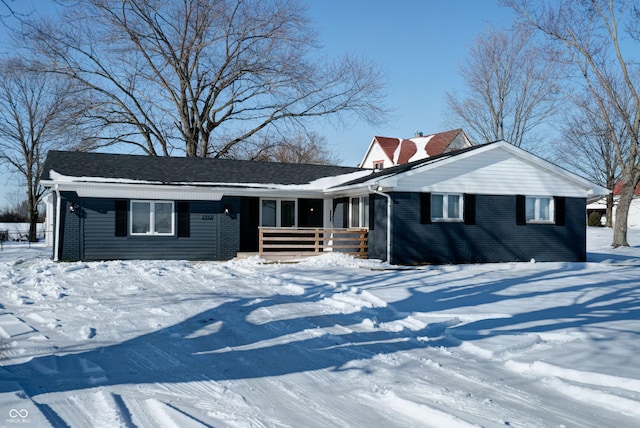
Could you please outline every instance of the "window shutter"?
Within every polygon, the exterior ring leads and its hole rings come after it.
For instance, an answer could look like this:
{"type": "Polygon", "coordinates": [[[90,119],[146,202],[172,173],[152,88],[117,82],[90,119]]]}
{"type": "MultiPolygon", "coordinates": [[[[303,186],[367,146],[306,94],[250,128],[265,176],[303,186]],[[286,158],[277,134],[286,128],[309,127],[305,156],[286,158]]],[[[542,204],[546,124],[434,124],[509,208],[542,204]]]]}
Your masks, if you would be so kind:
{"type": "Polygon", "coordinates": [[[177,237],[190,237],[190,222],[189,207],[189,203],[185,201],[180,201],[176,203],[177,207],[177,237]]]}
{"type": "Polygon", "coordinates": [[[565,218],[566,218],[566,197],[554,197],[555,223],[558,226],[565,226],[566,222],[565,218]]]}
{"type": "Polygon", "coordinates": [[[467,225],[475,225],[476,221],[476,194],[464,194],[463,205],[464,203],[464,223],[467,225]]]}
{"type": "Polygon", "coordinates": [[[431,224],[431,193],[420,193],[420,224],[431,224]]]}
{"type": "Polygon", "coordinates": [[[516,195],[516,225],[526,225],[526,197],[523,195],[516,195]]]}
{"type": "Polygon", "coordinates": [[[368,222],[369,226],[369,230],[374,230],[375,220],[375,205],[376,195],[374,194],[370,194],[369,197],[369,214],[368,212],[369,220],[368,222]]]}
{"type": "Polygon", "coordinates": [[[128,234],[128,217],[127,213],[128,209],[128,202],[125,200],[115,200],[115,236],[120,237],[126,237],[128,234]]]}

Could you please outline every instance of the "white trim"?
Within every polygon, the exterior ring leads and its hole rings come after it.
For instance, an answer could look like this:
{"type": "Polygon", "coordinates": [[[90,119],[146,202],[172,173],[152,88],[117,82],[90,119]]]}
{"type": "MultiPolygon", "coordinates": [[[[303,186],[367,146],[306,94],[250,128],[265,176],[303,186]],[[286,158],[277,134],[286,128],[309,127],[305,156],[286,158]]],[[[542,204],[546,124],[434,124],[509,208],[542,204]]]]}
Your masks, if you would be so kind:
{"type": "Polygon", "coordinates": [[[218,201],[222,199],[223,193],[220,189],[196,186],[165,185],[157,184],[115,183],[85,182],[58,182],[51,180],[44,180],[40,183],[45,187],[56,187],[61,191],[74,191],[81,197],[110,198],[161,200],[201,200],[218,201]]]}
{"type": "Polygon", "coordinates": [[[279,228],[283,227],[282,224],[282,202],[294,202],[294,225],[290,226],[286,226],[286,228],[293,227],[298,227],[298,213],[299,207],[297,198],[285,198],[266,197],[260,198],[259,209],[259,225],[262,227],[275,227],[279,228]],[[276,226],[263,226],[263,201],[276,201],[276,210],[275,214],[276,226]]]}
{"type": "Polygon", "coordinates": [[[131,200],[129,203],[129,236],[175,236],[175,202],[172,200],[131,200]],[[134,232],[133,228],[134,224],[133,217],[134,215],[133,204],[149,204],[149,232],[134,232]],[[171,218],[170,222],[171,230],[170,232],[157,232],[155,229],[155,214],[156,210],[155,208],[157,204],[171,204],[171,218]]]}
{"type": "Polygon", "coordinates": [[[54,256],[53,260],[57,262],[59,259],[59,253],[60,231],[60,227],[61,223],[60,219],[61,213],[61,197],[59,188],[57,184],[54,187],[56,195],[56,217],[54,235],[54,256]]]}
{"type": "Polygon", "coordinates": [[[545,195],[525,195],[525,220],[527,224],[555,224],[555,199],[553,196],[545,195]],[[549,219],[540,219],[540,199],[549,199],[549,219]],[[527,203],[529,199],[534,199],[534,219],[527,219],[527,203]]]}
{"type": "Polygon", "coordinates": [[[348,216],[348,228],[355,228],[360,229],[369,227],[368,220],[369,222],[369,205],[371,202],[369,195],[361,195],[359,196],[355,196],[349,197],[348,216]],[[354,222],[352,208],[352,204],[354,200],[357,200],[358,206],[358,218],[357,225],[353,225],[354,222]],[[364,204],[365,200],[367,200],[367,204],[364,204]]]}
{"type": "Polygon", "coordinates": [[[431,201],[430,202],[430,207],[433,208],[433,196],[437,195],[442,196],[442,217],[435,217],[431,216],[431,211],[429,214],[432,222],[464,222],[464,194],[460,193],[452,192],[434,192],[430,194],[431,201]],[[458,209],[459,217],[448,217],[449,200],[449,196],[458,196],[458,209]]]}

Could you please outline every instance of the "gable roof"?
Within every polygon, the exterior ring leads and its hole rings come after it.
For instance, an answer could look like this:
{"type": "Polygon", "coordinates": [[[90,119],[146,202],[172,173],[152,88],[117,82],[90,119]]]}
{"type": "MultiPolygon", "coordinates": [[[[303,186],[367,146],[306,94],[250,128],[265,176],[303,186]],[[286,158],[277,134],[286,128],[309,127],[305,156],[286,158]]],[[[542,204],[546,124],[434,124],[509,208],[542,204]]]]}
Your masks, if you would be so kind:
{"type": "Polygon", "coordinates": [[[173,184],[223,183],[228,184],[248,184],[253,183],[264,184],[297,185],[307,184],[318,179],[367,170],[357,168],[327,165],[305,164],[293,164],[225,159],[174,157],[164,157],[86,152],[50,151],[45,162],[41,179],[44,181],[53,180],[61,176],[78,178],[78,181],[94,181],[99,178],[108,181],[134,181],[173,184]]]}
{"type": "Polygon", "coordinates": [[[438,162],[439,161],[481,148],[496,143],[494,142],[474,146],[449,152],[443,153],[415,161],[375,171],[370,175],[358,178],[343,184],[345,187],[373,181],[377,181],[383,178],[400,174],[425,165],[438,162]]]}
{"type": "MultiPolygon", "coordinates": [[[[435,168],[457,162],[457,164],[447,169],[446,179],[448,183],[458,180],[456,186],[462,191],[474,187],[473,193],[494,192],[498,189],[502,192],[517,194],[524,191],[527,177],[536,182],[541,174],[551,178],[551,185],[561,185],[568,194],[596,195],[607,194],[607,190],[571,172],[502,140],[443,153],[427,158],[377,171],[367,176],[360,177],[345,183],[334,186],[329,192],[338,193],[370,186],[383,187],[386,192],[399,189],[401,180],[407,180],[416,174],[428,171],[437,172],[435,168]],[[505,161],[509,159],[517,160],[516,168],[525,167],[516,170],[513,163],[509,164],[508,179],[500,176],[492,176],[487,167],[505,161]],[[460,177],[474,170],[477,178],[488,179],[498,184],[496,189],[481,188],[478,182],[460,182],[460,177]],[[453,178],[452,173],[458,178],[453,178]]],[[[544,180],[545,190],[549,191],[549,180],[544,180]]],[[[557,196],[564,196],[561,192],[557,196]]],[[[422,182],[419,187],[425,186],[422,182]]],[[[504,174],[504,169],[499,173],[504,174]]]]}
{"type": "Polygon", "coordinates": [[[397,165],[408,163],[413,156],[417,155],[421,158],[435,156],[440,154],[446,151],[454,140],[462,133],[464,140],[469,141],[461,128],[433,134],[424,135],[420,134],[412,138],[407,139],[379,136],[375,136],[369,146],[360,164],[363,167],[373,147],[377,144],[390,161],[397,165]]]}
{"type": "Polygon", "coordinates": [[[460,128],[452,130],[435,134],[432,135],[425,149],[429,156],[434,156],[442,153],[448,148],[451,143],[460,133],[464,134],[463,129],[460,128]]]}

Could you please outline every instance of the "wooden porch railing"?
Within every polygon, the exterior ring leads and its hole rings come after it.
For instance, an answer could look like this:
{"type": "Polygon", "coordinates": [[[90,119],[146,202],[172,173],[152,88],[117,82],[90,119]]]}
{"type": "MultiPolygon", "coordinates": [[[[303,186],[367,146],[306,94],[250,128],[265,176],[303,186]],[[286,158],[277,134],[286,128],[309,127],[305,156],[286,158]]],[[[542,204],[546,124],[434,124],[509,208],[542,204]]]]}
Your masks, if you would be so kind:
{"type": "Polygon", "coordinates": [[[353,255],[360,258],[368,258],[368,229],[335,229],[313,228],[275,228],[259,227],[259,255],[293,256],[316,255],[326,251],[337,251],[353,255]]]}

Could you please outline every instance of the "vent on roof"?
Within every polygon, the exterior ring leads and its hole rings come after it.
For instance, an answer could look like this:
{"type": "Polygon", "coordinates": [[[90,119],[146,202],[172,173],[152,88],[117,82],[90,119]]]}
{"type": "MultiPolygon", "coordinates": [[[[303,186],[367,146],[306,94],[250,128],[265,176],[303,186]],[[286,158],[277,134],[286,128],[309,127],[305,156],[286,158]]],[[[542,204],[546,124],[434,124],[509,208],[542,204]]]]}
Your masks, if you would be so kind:
{"type": "Polygon", "coordinates": [[[422,131],[416,131],[414,136],[417,137],[422,137],[424,135],[422,131]]]}

